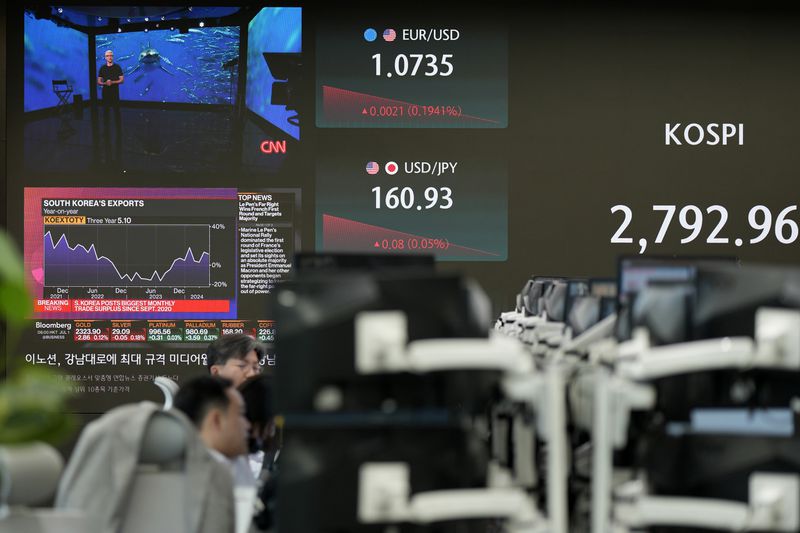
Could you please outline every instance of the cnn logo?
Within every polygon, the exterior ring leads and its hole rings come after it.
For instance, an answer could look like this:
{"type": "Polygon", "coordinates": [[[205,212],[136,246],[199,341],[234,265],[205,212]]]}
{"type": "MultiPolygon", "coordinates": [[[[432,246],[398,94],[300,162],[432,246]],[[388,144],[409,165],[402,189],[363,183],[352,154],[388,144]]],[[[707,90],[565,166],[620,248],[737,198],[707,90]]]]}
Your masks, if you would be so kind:
{"type": "Polygon", "coordinates": [[[271,154],[280,153],[285,154],[287,151],[286,144],[285,140],[281,141],[277,141],[265,140],[260,145],[260,151],[265,154],[271,154]]]}

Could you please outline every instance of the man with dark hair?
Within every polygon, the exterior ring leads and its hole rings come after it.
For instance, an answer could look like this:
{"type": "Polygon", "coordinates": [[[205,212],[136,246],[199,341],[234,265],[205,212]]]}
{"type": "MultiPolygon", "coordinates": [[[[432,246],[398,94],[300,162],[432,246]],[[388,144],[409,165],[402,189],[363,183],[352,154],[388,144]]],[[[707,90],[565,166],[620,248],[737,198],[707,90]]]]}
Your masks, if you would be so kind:
{"type": "Polygon", "coordinates": [[[183,385],[176,396],[174,402],[175,408],[185,413],[197,428],[201,439],[216,459],[232,461],[248,453],[248,441],[250,425],[245,416],[245,405],[241,395],[229,380],[223,378],[210,376],[201,376],[183,385]]]}
{"type": "Polygon", "coordinates": [[[266,355],[265,346],[260,342],[245,334],[222,335],[207,347],[207,365],[211,375],[223,377],[233,382],[234,387],[238,387],[247,379],[261,373],[263,359],[266,355]]]}
{"type": "Polygon", "coordinates": [[[262,482],[258,495],[260,501],[253,521],[255,528],[259,531],[266,531],[272,529],[276,500],[276,476],[277,472],[276,463],[279,451],[279,439],[275,438],[276,427],[272,396],[272,376],[260,375],[246,380],[239,388],[246,405],[246,415],[251,425],[250,448],[249,464],[254,476],[262,482]]]}
{"type": "Polygon", "coordinates": [[[265,456],[265,452],[268,452],[270,463],[273,455],[277,450],[274,439],[276,433],[275,416],[273,411],[272,392],[272,377],[264,375],[258,375],[248,379],[238,388],[245,402],[245,414],[251,426],[249,445],[251,467],[255,476],[260,477],[263,463],[265,456]]]}

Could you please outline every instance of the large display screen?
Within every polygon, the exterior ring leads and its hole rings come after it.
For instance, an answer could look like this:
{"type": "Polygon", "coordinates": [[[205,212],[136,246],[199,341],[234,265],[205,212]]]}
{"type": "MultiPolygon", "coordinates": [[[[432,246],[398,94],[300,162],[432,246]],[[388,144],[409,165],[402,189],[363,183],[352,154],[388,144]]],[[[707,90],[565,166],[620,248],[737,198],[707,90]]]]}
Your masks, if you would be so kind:
{"type": "Polygon", "coordinates": [[[83,99],[87,99],[89,94],[89,71],[87,59],[88,47],[88,35],[79,31],[68,27],[63,27],[48,19],[37,19],[32,12],[24,15],[24,61],[25,65],[24,102],[24,112],[59,106],[60,101],[63,105],[72,103],[74,96],[80,95],[83,99]],[[65,100],[61,101],[59,91],[65,100]]]}
{"type": "MultiPolygon", "coordinates": [[[[34,328],[26,336],[30,364],[47,351],[46,364],[70,371],[101,367],[124,356],[127,362],[152,356],[147,366],[152,371],[185,373],[203,369],[205,345],[225,333],[248,333],[271,346],[275,339],[275,324],[265,316],[265,299],[289,271],[299,242],[299,211],[301,196],[299,189],[171,188],[98,188],[37,187],[25,189],[24,263],[28,283],[33,292],[34,328]]],[[[110,406],[120,399],[104,394],[94,400],[110,406]]],[[[91,374],[80,374],[90,383],[97,379],[91,374]]],[[[102,370],[118,377],[119,368],[102,370]]],[[[275,364],[273,352],[263,365],[275,364]]]]}
{"type": "Polygon", "coordinates": [[[193,27],[182,33],[176,29],[169,29],[100,35],[96,37],[96,61],[98,69],[105,63],[104,52],[110,49],[114,54],[114,61],[123,68],[125,80],[120,86],[120,98],[124,100],[205,104],[232,104],[236,102],[239,47],[239,27],[193,27]]]}
{"type": "Polygon", "coordinates": [[[183,379],[203,371],[206,344],[226,332],[246,332],[267,341],[274,363],[273,341],[282,331],[267,309],[275,286],[292,274],[293,253],[427,255],[439,271],[464,271],[486,288],[496,313],[514,308],[519,287],[533,275],[596,278],[615,277],[619,257],[696,256],[795,264],[800,260],[800,210],[797,195],[796,105],[800,82],[793,66],[800,51],[800,6],[767,2],[617,3],[613,5],[503,2],[455,8],[433,3],[269,2],[262,0],[209,5],[8,4],[6,204],[1,216],[22,250],[33,303],[30,325],[21,335],[6,368],[43,364],[65,371],[79,394],[74,410],[89,414],[126,401],[160,398],[151,380],[158,373],[183,379]],[[111,85],[96,82],[108,49],[124,75],[117,102],[111,85]]]}
{"type": "Polygon", "coordinates": [[[302,8],[248,5],[235,7],[185,6],[31,6],[18,14],[25,34],[25,49],[13,80],[24,80],[25,108],[15,125],[21,149],[11,156],[17,166],[9,185],[18,201],[8,205],[24,258],[25,273],[32,299],[31,327],[24,331],[19,346],[24,353],[7,361],[9,373],[24,365],[57,367],[77,394],[73,408],[80,413],[100,412],[120,403],[143,398],[158,400],[160,393],[151,383],[160,374],[178,381],[205,371],[205,349],[211,341],[230,333],[247,333],[267,344],[264,369],[274,365],[276,326],[266,304],[276,285],[290,274],[294,253],[302,247],[304,189],[313,183],[313,173],[299,143],[303,102],[295,99],[296,71],[271,73],[265,53],[301,63],[302,8]],[[122,73],[118,100],[96,82],[108,50],[122,73]],[[64,78],[84,102],[58,101],[50,89],[50,78],[64,78]],[[242,51],[247,47],[257,60],[250,66],[242,51]],[[46,91],[35,92],[46,80],[46,91]]]}
{"type": "MultiPolygon", "coordinates": [[[[239,185],[238,176],[277,172],[289,156],[285,145],[300,139],[299,91],[302,85],[297,68],[286,69],[285,60],[299,67],[302,55],[302,8],[252,6],[233,7],[159,6],[70,7],[54,6],[29,7],[24,11],[25,53],[18,80],[25,80],[25,111],[22,128],[24,170],[28,175],[69,174],[92,178],[111,175],[123,179],[121,185],[139,183],[132,176],[185,175],[201,173],[226,174],[233,181],[211,185],[239,185]],[[113,87],[100,75],[108,69],[116,70],[113,87]],[[51,80],[63,79],[59,94],[51,80]],[[45,106],[53,112],[30,113],[45,106]],[[113,53],[112,64],[106,62],[106,52],[113,53]],[[273,56],[271,73],[265,56],[273,56]],[[83,95],[75,104],[72,96],[83,95]]],[[[180,178],[170,184],[181,186],[180,178]]]]}

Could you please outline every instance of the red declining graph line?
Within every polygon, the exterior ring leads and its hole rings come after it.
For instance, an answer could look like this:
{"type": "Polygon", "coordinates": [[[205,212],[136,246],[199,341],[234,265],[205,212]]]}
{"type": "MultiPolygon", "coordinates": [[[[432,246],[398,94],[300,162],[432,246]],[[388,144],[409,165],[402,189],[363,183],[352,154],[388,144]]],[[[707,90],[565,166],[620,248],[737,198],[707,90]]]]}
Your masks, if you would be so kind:
{"type": "MultiPolygon", "coordinates": [[[[323,96],[326,109],[329,99],[338,104],[342,100],[346,99],[350,100],[348,104],[360,106],[377,104],[392,105],[408,105],[424,107],[426,104],[418,104],[353,91],[331,86],[323,85],[323,96]]],[[[464,114],[450,118],[458,119],[468,119],[496,124],[500,121],[469,115],[464,114]]],[[[419,119],[425,117],[415,117],[419,119]]]]}
{"type": "MultiPolygon", "coordinates": [[[[362,249],[356,239],[363,239],[369,241],[369,247],[373,246],[372,241],[379,241],[385,238],[409,238],[426,239],[430,238],[355,221],[323,213],[323,236],[326,245],[331,244],[335,246],[355,246],[355,249],[362,249]]],[[[444,254],[451,253],[455,251],[465,251],[481,255],[498,256],[498,254],[486,251],[450,243],[448,249],[429,249],[430,252],[438,252],[444,254]]],[[[411,250],[417,252],[421,250],[411,250]]]]}

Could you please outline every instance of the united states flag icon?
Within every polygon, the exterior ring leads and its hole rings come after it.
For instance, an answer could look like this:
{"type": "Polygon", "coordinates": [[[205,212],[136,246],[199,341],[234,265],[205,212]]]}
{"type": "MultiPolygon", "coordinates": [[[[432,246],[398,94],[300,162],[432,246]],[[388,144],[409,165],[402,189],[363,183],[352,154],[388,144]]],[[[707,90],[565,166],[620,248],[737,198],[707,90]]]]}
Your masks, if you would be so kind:
{"type": "Polygon", "coordinates": [[[391,42],[395,40],[397,35],[394,29],[385,29],[383,33],[383,39],[387,42],[391,42]]]}
{"type": "Polygon", "coordinates": [[[380,168],[380,167],[377,162],[371,161],[366,164],[366,172],[371,175],[373,175],[377,174],[380,168]]]}

